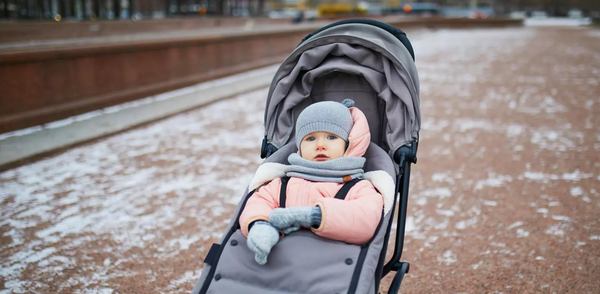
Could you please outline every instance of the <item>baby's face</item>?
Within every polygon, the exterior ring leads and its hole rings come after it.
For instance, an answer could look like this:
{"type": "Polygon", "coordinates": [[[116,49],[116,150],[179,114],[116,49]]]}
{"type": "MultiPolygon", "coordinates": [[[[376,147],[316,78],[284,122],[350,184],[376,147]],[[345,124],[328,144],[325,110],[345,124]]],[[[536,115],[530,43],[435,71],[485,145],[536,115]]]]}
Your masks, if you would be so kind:
{"type": "Polygon", "coordinates": [[[301,156],[305,159],[313,161],[325,161],[338,158],[344,155],[346,147],[346,142],[341,138],[334,134],[327,132],[318,131],[310,133],[303,138],[300,144],[301,156]]]}

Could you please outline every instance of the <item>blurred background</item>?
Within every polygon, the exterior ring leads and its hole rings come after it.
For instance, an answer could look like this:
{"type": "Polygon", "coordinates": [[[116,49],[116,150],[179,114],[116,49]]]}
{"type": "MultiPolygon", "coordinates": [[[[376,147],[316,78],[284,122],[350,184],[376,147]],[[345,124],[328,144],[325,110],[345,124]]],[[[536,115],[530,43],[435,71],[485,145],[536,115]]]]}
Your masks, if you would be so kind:
{"type": "Polygon", "coordinates": [[[600,14],[600,2],[593,0],[461,0],[427,1],[373,0],[68,0],[0,0],[0,89],[0,133],[18,130],[174,89],[279,62],[305,34],[331,21],[351,17],[376,18],[405,29],[520,25],[526,22],[554,25],[558,22],[579,25],[588,25],[598,21],[600,14]],[[215,38],[226,38],[216,43],[210,42],[215,38]],[[243,34],[258,34],[250,39],[243,34]]]}
{"type": "Polygon", "coordinates": [[[0,5],[0,17],[4,20],[44,20],[67,21],[96,20],[123,20],[160,19],[176,17],[207,16],[231,16],[285,18],[312,18],[352,15],[374,15],[401,14],[430,16],[435,15],[451,17],[471,17],[480,18],[496,16],[524,17],[529,16],[542,17],[546,16],[577,17],[587,16],[595,19],[600,16],[599,2],[595,0],[449,0],[429,1],[373,0],[364,1],[352,0],[180,0],[38,0],[1,0],[0,5]]]}

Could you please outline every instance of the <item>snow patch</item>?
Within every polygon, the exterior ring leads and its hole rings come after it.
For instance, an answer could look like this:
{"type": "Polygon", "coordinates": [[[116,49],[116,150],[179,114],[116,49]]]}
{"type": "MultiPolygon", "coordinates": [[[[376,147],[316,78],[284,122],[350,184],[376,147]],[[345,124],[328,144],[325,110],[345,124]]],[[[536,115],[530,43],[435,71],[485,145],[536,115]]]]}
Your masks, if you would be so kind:
{"type": "Polygon", "coordinates": [[[592,178],[592,174],[588,173],[583,173],[578,170],[574,171],[560,174],[551,174],[540,172],[528,171],[524,172],[520,178],[524,178],[528,180],[545,182],[561,180],[568,181],[572,181],[577,182],[586,179],[592,178]]]}
{"type": "Polygon", "coordinates": [[[555,17],[540,17],[538,18],[534,17],[532,18],[526,18],[523,25],[532,27],[541,26],[552,26],[567,27],[571,27],[586,26],[591,24],[591,18],[577,18],[555,17]]]}
{"type": "Polygon", "coordinates": [[[480,190],[486,187],[500,187],[506,183],[512,181],[512,177],[507,175],[491,175],[486,179],[477,181],[475,184],[475,190],[480,190]]]}
{"type": "Polygon", "coordinates": [[[455,228],[461,230],[468,228],[476,225],[478,221],[477,217],[471,217],[473,218],[468,218],[470,219],[460,221],[455,224],[455,228]]]}
{"type": "Polygon", "coordinates": [[[409,233],[415,230],[416,229],[414,219],[415,218],[411,216],[407,216],[405,226],[405,232],[408,233],[409,233]]]}
{"type": "Polygon", "coordinates": [[[449,217],[455,215],[455,212],[452,210],[437,209],[436,212],[439,215],[445,216],[449,217]]]}
{"type": "Polygon", "coordinates": [[[201,239],[200,236],[182,236],[176,239],[173,239],[169,241],[169,245],[173,247],[178,247],[177,250],[181,251],[189,249],[191,244],[198,242],[201,239]]]}
{"type": "Polygon", "coordinates": [[[487,120],[475,119],[464,118],[462,119],[458,119],[454,122],[454,126],[458,131],[462,133],[469,132],[473,130],[479,130],[490,131],[495,129],[495,126],[487,120]]]}
{"type": "Polygon", "coordinates": [[[489,200],[482,200],[483,205],[492,207],[496,207],[497,205],[497,201],[489,200]]]}
{"type": "Polygon", "coordinates": [[[200,270],[192,271],[187,271],[182,275],[169,283],[168,290],[173,291],[181,288],[181,285],[192,283],[199,277],[201,276],[202,270],[201,268],[200,270]]]}
{"type": "Polygon", "coordinates": [[[512,124],[506,128],[506,135],[509,137],[517,137],[524,133],[524,129],[525,129],[522,125],[512,124]]]}
{"type": "Polygon", "coordinates": [[[571,221],[571,218],[567,216],[557,215],[552,216],[552,219],[555,220],[560,221],[567,222],[571,221]]]}
{"type": "Polygon", "coordinates": [[[565,236],[565,231],[567,227],[564,223],[560,223],[562,224],[554,224],[547,228],[545,232],[546,234],[556,236],[562,237],[565,236]]]}
{"type": "Polygon", "coordinates": [[[425,190],[420,192],[417,197],[439,198],[441,199],[446,198],[452,197],[452,193],[450,189],[446,187],[440,187],[438,188],[434,188],[425,190]]]}
{"type": "Polygon", "coordinates": [[[437,257],[438,262],[442,263],[446,265],[450,265],[456,263],[457,261],[457,257],[455,253],[450,250],[446,250],[442,255],[437,257]]]}
{"type": "Polygon", "coordinates": [[[518,238],[524,238],[529,236],[529,232],[521,228],[519,228],[518,230],[517,228],[516,234],[518,238]]]}
{"type": "Polygon", "coordinates": [[[548,214],[549,210],[546,208],[539,208],[535,211],[538,213],[543,214],[548,214]]]}
{"type": "Polygon", "coordinates": [[[508,226],[507,229],[510,230],[514,228],[516,228],[522,226],[524,223],[522,221],[519,221],[515,222],[508,226]]]}
{"type": "Polygon", "coordinates": [[[581,187],[577,186],[575,187],[571,187],[570,190],[570,195],[574,197],[578,197],[583,195],[583,191],[581,187]]]}
{"type": "Polygon", "coordinates": [[[432,180],[436,182],[443,182],[454,183],[454,179],[447,173],[434,173],[432,176],[432,180]]]}
{"type": "Polygon", "coordinates": [[[90,289],[86,289],[82,292],[84,293],[89,294],[110,294],[114,293],[114,290],[110,288],[104,287],[102,288],[90,289]]]}

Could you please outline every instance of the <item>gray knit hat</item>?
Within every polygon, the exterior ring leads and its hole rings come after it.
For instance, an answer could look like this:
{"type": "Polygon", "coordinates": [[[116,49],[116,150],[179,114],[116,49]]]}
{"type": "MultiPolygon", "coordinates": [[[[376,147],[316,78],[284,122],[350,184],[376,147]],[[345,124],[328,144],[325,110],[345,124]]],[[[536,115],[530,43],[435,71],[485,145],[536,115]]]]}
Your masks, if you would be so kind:
{"type": "Polygon", "coordinates": [[[300,114],[296,122],[295,136],[296,144],[299,147],[303,138],[310,133],[318,131],[324,131],[332,133],[342,138],[343,140],[348,141],[349,133],[353,125],[353,122],[351,114],[348,108],[354,106],[354,101],[351,99],[344,99],[342,103],[331,101],[325,101],[312,104],[305,108],[300,114]]]}

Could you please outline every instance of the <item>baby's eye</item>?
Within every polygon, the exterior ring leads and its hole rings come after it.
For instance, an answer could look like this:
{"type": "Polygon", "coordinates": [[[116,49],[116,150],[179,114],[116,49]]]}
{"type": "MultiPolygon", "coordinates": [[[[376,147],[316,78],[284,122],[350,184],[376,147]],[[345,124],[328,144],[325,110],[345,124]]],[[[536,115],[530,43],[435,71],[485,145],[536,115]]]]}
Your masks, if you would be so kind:
{"type": "Polygon", "coordinates": [[[330,140],[334,140],[340,138],[338,136],[334,135],[328,135],[328,137],[326,137],[330,140]]]}
{"type": "Polygon", "coordinates": [[[308,141],[314,141],[315,139],[315,137],[313,136],[308,136],[303,140],[308,141]]]}

